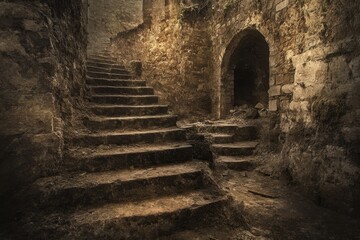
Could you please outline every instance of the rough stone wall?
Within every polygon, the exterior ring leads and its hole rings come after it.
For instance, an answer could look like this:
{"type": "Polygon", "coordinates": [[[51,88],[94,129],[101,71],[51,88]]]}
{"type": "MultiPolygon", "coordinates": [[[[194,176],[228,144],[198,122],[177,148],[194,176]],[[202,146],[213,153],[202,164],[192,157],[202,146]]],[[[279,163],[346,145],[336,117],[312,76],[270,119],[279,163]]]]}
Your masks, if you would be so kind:
{"type": "Polygon", "coordinates": [[[270,48],[270,70],[269,109],[274,116],[270,128],[277,136],[270,139],[278,139],[285,143],[282,147],[282,168],[289,173],[293,181],[300,184],[306,192],[323,205],[359,216],[358,203],[360,199],[359,188],[359,99],[356,93],[359,89],[359,34],[360,20],[358,14],[360,6],[359,1],[335,1],[331,2],[323,0],[296,1],[286,0],[266,1],[224,0],[215,3],[213,7],[212,33],[214,64],[213,85],[213,112],[222,117],[223,109],[227,107],[222,104],[222,97],[229,97],[222,90],[228,83],[222,74],[231,54],[232,44],[236,44],[239,34],[246,29],[255,29],[264,35],[270,48]]]}
{"type": "Polygon", "coordinates": [[[0,191],[1,199],[11,201],[12,194],[18,192],[20,187],[30,183],[37,177],[57,172],[62,159],[65,127],[70,127],[74,119],[74,109],[81,104],[84,84],[84,64],[86,45],[86,34],[85,30],[86,14],[83,5],[85,1],[62,1],[49,0],[32,2],[24,1],[4,1],[0,3],[0,56],[0,140],[1,144],[0,157],[0,191]]]}
{"type": "Polygon", "coordinates": [[[179,4],[179,1],[169,1],[157,0],[151,2],[148,10],[150,17],[150,22],[146,22],[137,29],[124,33],[120,33],[114,41],[113,50],[126,65],[133,60],[138,60],[142,61],[143,67],[143,78],[147,80],[149,85],[153,87],[163,103],[169,103],[172,111],[181,117],[199,119],[208,117],[211,113],[211,103],[209,79],[211,71],[211,43],[206,24],[208,18],[206,14],[208,10],[207,7],[201,10],[188,11],[185,5],[179,4]]]}
{"type": "Polygon", "coordinates": [[[89,6],[89,21],[88,25],[89,41],[89,50],[94,51],[102,50],[103,47],[110,43],[110,39],[116,36],[119,32],[123,32],[137,27],[143,23],[143,0],[130,0],[132,1],[124,0],[88,0],[89,6]]]}

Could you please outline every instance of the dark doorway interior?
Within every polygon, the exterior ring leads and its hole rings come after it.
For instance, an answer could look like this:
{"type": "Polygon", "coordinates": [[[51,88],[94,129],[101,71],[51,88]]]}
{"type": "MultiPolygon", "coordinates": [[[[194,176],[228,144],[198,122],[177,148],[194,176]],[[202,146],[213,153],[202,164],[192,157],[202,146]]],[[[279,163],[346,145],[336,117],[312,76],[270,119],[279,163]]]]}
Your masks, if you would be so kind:
{"type": "Polygon", "coordinates": [[[269,48],[263,36],[257,30],[249,30],[240,42],[233,55],[231,61],[234,72],[234,106],[239,106],[245,104],[253,106],[260,102],[266,106],[268,105],[269,74],[269,48]]]}

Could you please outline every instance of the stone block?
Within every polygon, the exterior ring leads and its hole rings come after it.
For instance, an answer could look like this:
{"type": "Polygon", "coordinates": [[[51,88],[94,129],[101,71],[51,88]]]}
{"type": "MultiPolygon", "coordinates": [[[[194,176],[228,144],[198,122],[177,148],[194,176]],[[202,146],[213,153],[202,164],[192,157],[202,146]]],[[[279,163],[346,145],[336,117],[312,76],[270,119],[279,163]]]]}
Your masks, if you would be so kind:
{"type": "Polygon", "coordinates": [[[278,99],[274,99],[276,100],[270,100],[269,103],[269,110],[270,112],[274,112],[278,111],[278,107],[279,103],[278,99]]]}
{"type": "Polygon", "coordinates": [[[292,94],[294,90],[294,84],[286,84],[282,86],[281,90],[283,94],[292,94]]]}
{"type": "Polygon", "coordinates": [[[281,2],[276,5],[276,10],[277,12],[282,10],[288,6],[289,2],[289,0],[285,0],[281,2]]]}
{"type": "Polygon", "coordinates": [[[268,92],[270,97],[279,96],[281,95],[281,86],[277,85],[279,86],[274,86],[269,89],[268,92]]]}

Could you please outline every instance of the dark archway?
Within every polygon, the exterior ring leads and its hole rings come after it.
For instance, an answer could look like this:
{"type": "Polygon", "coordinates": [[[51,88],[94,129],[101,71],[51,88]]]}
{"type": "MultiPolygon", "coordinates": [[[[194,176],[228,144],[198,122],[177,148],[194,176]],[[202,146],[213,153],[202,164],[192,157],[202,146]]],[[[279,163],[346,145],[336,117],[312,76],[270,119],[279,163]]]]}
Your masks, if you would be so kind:
{"type": "Polygon", "coordinates": [[[222,69],[221,114],[223,116],[227,115],[231,108],[245,104],[254,106],[258,103],[261,103],[266,106],[268,105],[269,73],[269,47],[263,35],[258,31],[254,29],[246,29],[235,36],[229,45],[225,53],[223,62],[222,69]]]}

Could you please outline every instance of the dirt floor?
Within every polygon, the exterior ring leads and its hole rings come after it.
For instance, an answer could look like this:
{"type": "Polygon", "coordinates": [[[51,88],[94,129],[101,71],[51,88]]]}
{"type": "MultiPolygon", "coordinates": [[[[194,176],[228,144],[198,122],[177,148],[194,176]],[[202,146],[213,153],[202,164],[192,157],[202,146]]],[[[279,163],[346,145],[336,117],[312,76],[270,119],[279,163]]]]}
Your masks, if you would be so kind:
{"type": "Polygon", "coordinates": [[[218,181],[222,188],[230,194],[241,209],[247,226],[245,227],[218,226],[210,228],[204,228],[193,231],[185,231],[161,239],[171,239],[218,240],[223,240],[227,239],[236,240],[300,240],[353,240],[360,239],[360,220],[356,220],[321,207],[316,205],[302,196],[298,190],[293,186],[287,185],[285,181],[277,180],[263,174],[256,170],[248,172],[239,172],[230,170],[226,170],[217,173],[218,181]]]}

